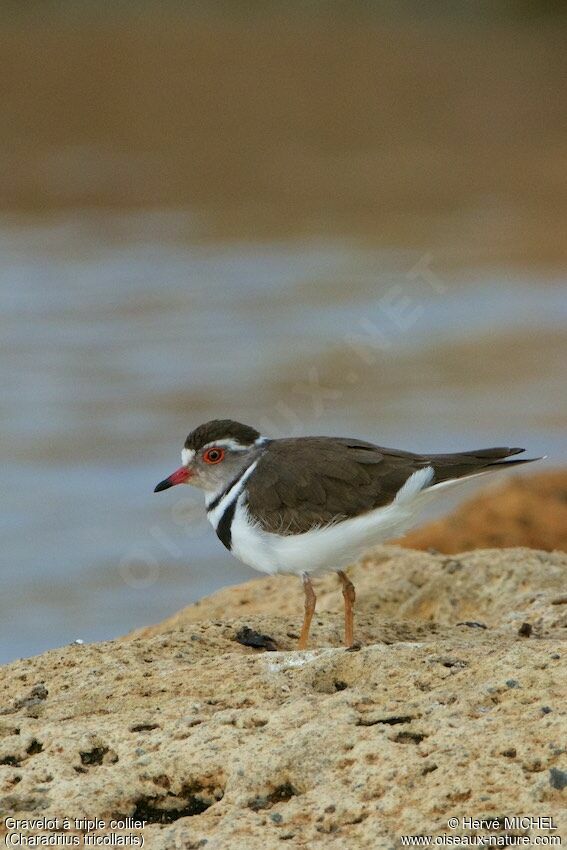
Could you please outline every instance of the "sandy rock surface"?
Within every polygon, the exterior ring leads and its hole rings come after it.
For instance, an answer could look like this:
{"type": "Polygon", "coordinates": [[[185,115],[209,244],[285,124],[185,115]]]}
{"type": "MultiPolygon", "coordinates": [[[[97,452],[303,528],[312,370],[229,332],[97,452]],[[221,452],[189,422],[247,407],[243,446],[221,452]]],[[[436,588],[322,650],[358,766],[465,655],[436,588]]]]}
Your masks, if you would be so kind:
{"type": "Polygon", "coordinates": [[[486,488],[477,496],[466,501],[452,513],[440,520],[428,524],[410,533],[398,542],[405,547],[426,550],[432,548],[448,554],[482,548],[524,546],[551,551],[555,549],[567,551],[567,470],[561,469],[536,474],[512,476],[504,483],[486,488]]]}
{"type": "MultiPolygon", "coordinates": [[[[402,549],[396,545],[378,548],[348,572],[356,587],[358,620],[357,637],[365,643],[372,641],[374,635],[364,633],[364,613],[374,625],[387,619],[450,625],[460,621],[479,619],[492,628],[518,628],[527,620],[541,636],[547,629],[567,625],[567,554],[521,549],[476,551],[457,556],[438,555],[402,549]]],[[[293,619],[293,634],[298,634],[303,612],[303,594],[301,583],[296,577],[270,576],[223,589],[183,609],[161,623],[133,631],[127,638],[155,636],[176,627],[208,620],[221,620],[227,616],[275,614],[293,619]]],[[[342,635],[342,599],[338,580],[333,574],[315,580],[318,613],[333,613],[336,629],[331,638],[332,643],[340,643],[342,635]]],[[[319,624],[315,617],[311,634],[317,646],[319,624]]]]}
{"type": "MultiPolygon", "coordinates": [[[[472,834],[468,828],[447,829],[449,817],[551,816],[567,838],[567,722],[566,717],[567,555],[518,549],[480,551],[452,558],[383,548],[350,572],[358,591],[357,635],[363,646],[356,652],[338,646],[342,632],[341,599],[333,577],[318,582],[320,607],[313,628],[313,648],[302,653],[293,650],[301,617],[301,598],[297,580],[266,579],[221,592],[139,636],[95,645],[73,645],[8,665],[0,673],[0,813],[20,818],[103,818],[100,835],[110,835],[109,819],[146,819],[145,829],[114,828],[115,835],[143,835],[146,847],[263,850],[286,847],[393,848],[408,834],[472,834]],[[252,637],[247,629],[265,636],[276,651],[249,648],[238,641],[252,637]]],[[[488,832],[512,832],[501,824],[488,832]]],[[[549,835],[544,827],[529,834],[549,835]]]]}

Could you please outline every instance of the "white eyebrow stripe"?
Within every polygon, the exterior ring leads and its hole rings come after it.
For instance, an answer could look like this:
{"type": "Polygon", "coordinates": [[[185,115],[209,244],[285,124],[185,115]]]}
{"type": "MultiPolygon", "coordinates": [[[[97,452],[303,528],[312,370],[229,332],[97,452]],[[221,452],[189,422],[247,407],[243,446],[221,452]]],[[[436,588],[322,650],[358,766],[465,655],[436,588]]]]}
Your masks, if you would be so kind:
{"type": "Polygon", "coordinates": [[[210,441],[202,447],[202,450],[212,447],[225,447],[235,451],[247,451],[252,444],[243,445],[234,440],[230,438],[225,438],[223,439],[210,441]]]}
{"type": "Polygon", "coordinates": [[[184,466],[188,466],[195,457],[195,451],[191,449],[183,448],[181,452],[182,464],[184,466]]]}

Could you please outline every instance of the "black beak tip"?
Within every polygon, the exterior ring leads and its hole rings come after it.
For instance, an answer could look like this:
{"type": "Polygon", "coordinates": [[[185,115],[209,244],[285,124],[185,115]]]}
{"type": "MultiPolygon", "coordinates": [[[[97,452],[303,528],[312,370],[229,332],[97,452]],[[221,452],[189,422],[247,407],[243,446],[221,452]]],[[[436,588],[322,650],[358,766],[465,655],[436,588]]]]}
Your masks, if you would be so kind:
{"type": "Polygon", "coordinates": [[[160,492],[169,488],[173,486],[169,479],[166,479],[158,483],[154,489],[154,493],[160,492]]]}

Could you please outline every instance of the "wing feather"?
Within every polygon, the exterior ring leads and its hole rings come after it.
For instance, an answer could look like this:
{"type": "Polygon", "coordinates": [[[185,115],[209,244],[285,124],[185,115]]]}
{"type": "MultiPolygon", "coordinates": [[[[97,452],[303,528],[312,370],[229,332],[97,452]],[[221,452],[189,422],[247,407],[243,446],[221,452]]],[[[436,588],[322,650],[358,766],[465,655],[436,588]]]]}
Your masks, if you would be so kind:
{"type": "Polygon", "coordinates": [[[517,454],[522,449],[501,447],[452,454],[426,455],[379,447],[364,441],[348,438],[307,437],[272,440],[247,483],[249,508],[265,530],[283,534],[299,534],[317,526],[330,524],[338,520],[359,515],[390,503],[411,475],[418,470],[430,465],[435,471],[431,484],[466,477],[491,468],[527,462],[521,460],[505,461],[510,455],[517,454]]]}

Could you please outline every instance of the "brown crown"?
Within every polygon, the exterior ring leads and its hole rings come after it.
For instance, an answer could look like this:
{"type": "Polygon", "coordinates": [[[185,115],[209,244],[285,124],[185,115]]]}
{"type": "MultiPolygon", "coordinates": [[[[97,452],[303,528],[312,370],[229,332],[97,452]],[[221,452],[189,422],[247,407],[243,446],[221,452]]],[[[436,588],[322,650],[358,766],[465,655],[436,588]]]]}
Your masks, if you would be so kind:
{"type": "Polygon", "coordinates": [[[213,441],[223,439],[232,439],[243,445],[251,445],[261,434],[252,427],[230,420],[212,420],[199,426],[190,433],[185,442],[185,448],[197,451],[206,444],[213,441]]]}

